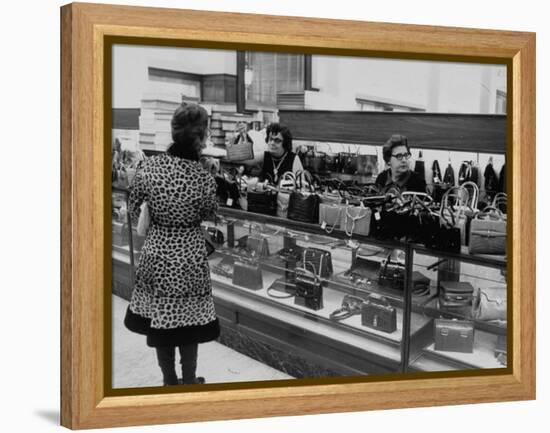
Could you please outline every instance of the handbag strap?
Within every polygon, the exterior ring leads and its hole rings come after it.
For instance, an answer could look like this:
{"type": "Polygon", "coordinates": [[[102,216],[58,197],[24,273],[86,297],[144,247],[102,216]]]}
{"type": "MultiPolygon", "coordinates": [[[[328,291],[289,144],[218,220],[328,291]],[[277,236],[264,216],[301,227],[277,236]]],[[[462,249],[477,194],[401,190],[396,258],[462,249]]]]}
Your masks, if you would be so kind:
{"type": "Polygon", "coordinates": [[[365,211],[364,215],[359,214],[358,216],[354,216],[350,215],[349,210],[352,206],[346,206],[345,228],[344,226],[344,228],[346,233],[350,238],[352,237],[356,222],[357,221],[367,216],[369,212],[369,208],[364,206],[362,202],[361,201],[360,209],[364,209],[365,211]],[[348,218],[350,218],[352,222],[352,224],[351,231],[348,231],[347,224],[348,218]]]}
{"type": "Polygon", "coordinates": [[[501,210],[493,206],[486,206],[483,210],[476,215],[476,219],[484,219],[491,218],[492,214],[497,216],[496,220],[501,221],[505,220],[504,215],[501,210]]]}

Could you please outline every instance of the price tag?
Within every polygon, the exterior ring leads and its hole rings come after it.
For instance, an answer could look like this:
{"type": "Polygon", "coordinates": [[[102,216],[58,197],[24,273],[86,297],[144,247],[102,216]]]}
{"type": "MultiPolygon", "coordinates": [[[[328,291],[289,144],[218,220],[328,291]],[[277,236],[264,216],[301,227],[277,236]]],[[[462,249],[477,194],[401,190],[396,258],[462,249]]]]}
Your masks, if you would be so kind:
{"type": "Polygon", "coordinates": [[[230,207],[231,206],[233,205],[233,200],[232,198],[228,198],[226,202],[226,205],[230,207]]]}
{"type": "Polygon", "coordinates": [[[324,220],[321,226],[322,229],[325,229],[326,227],[326,223],[324,220]]]}
{"type": "Polygon", "coordinates": [[[377,211],[374,216],[375,216],[375,218],[378,222],[381,218],[380,213],[377,211]]]}

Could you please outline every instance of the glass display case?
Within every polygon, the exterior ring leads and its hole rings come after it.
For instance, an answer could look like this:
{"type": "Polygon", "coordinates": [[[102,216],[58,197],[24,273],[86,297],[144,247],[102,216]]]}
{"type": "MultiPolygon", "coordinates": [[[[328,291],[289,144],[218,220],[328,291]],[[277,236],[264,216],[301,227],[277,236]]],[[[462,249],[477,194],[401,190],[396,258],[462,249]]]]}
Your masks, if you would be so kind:
{"type": "MultiPolygon", "coordinates": [[[[214,299],[222,327],[220,342],[297,378],[431,371],[502,368],[506,366],[506,262],[504,256],[469,255],[465,246],[458,253],[440,252],[412,242],[378,240],[357,232],[350,237],[346,230],[256,213],[221,206],[216,221],[207,221],[202,224],[217,248],[209,258],[214,299]]],[[[130,299],[134,265],[138,263],[143,238],[133,230],[124,205],[124,191],[113,191],[113,291],[126,299],[130,299]]]]}
{"type": "Polygon", "coordinates": [[[507,320],[508,316],[507,303],[506,263],[503,256],[467,255],[463,248],[463,254],[450,254],[438,253],[419,246],[412,246],[412,261],[414,271],[431,270],[436,281],[437,295],[428,301],[421,303],[412,302],[412,311],[429,318],[432,335],[428,342],[420,351],[411,350],[409,358],[409,368],[425,371],[437,371],[471,369],[490,369],[507,367],[507,320]]]}

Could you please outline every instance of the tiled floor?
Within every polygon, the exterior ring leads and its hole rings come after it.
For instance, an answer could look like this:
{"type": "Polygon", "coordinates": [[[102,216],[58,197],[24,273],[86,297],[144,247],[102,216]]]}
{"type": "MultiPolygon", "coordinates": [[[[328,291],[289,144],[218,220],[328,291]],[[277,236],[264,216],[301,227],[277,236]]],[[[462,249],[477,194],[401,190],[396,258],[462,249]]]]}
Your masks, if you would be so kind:
{"type": "MultiPolygon", "coordinates": [[[[162,380],[154,350],[146,345],[145,337],[128,331],[124,326],[123,321],[128,302],[113,294],[112,298],[113,358],[113,388],[124,388],[154,386],[162,386],[162,380]]],[[[211,342],[199,345],[199,353],[197,375],[205,377],[207,383],[222,383],[271,380],[291,379],[292,377],[252,359],[216,342],[211,342]]]]}

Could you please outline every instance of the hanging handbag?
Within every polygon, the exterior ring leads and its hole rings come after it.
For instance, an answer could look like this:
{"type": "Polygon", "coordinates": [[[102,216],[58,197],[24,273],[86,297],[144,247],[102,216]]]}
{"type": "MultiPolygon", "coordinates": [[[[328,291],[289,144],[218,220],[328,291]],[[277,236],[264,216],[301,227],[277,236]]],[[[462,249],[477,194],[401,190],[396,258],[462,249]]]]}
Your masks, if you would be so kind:
{"type": "Polygon", "coordinates": [[[382,332],[391,333],[395,332],[397,328],[397,321],[396,308],[390,305],[385,297],[378,295],[370,294],[361,306],[361,319],[362,325],[382,332]]]}
{"type": "Polygon", "coordinates": [[[146,236],[148,229],[150,225],[150,217],[149,208],[147,202],[143,202],[140,207],[140,212],[137,224],[136,231],[138,235],[142,236],[146,236]]]}
{"type": "MultiPolygon", "coordinates": [[[[321,279],[319,275],[315,273],[315,268],[313,264],[309,262],[305,262],[304,267],[297,267],[295,280],[296,288],[296,293],[294,299],[294,303],[309,309],[315,310],[319,310],[323,308],[323,287],[324,283],[321,279]]],[[[322,268],[322,262],[320,267],[322,268]]]]}
{"type": "Polygon", "coordinates": [[[472,321],[452,319],[434,319],[434,338],[435,342],[434,349],[438,351],[446,351],[466,353],[473,353],[474,341],[474,326],[472,321]]]}
{"type": "Polygon", "coordinates": [[[263,284],[262,273],[259,264],[255,263],[250,263],[242,261],[235,261],[234,266],[232,283],[236,285],[244,287],[251,290],[259,290],[263,288],[263,284]]]}
{"type": "Polygon", "coordinates": [[[496,286],[494,287],[488,287],[479,290],[478,298],[475,303],[473,317],[478,320],[482,320],[486,321],[493,320],[500,320],[504,321],[507,320],[507,297],[506,286],[496,286]]]}
{"type": "Polygon", "coordinates": [[[326,154],[323,152],[314,151],[314,153],[311,165],[311,169],[313,173],[321,173],[325,171],[325,162],[326,154]]]}
{"type": "Polygon", "coordinates": [[[470,228],[469,251],[472,254],[495,254],[502,255],[506,254],[507,224],[501,213],[498,209],[491,207],[487,207],[484,211],[478,214],[476,218],[472,220],[470,228]]]}
{"type": "Polygon", "coordinates": [[[227,159],[229,161],[244,161],[254,159],[253,143],[247,133],[246,136],[239,135],[236,141],[231,142],[226,145],[227,159]]]}
{"type": "Polygon", "coordinates": [[[463,307],[472,305],[474,296],[474,288],[470,283],[457,281],[440,281],[439,288],[439,302],[441,307],[463,307]]]}

